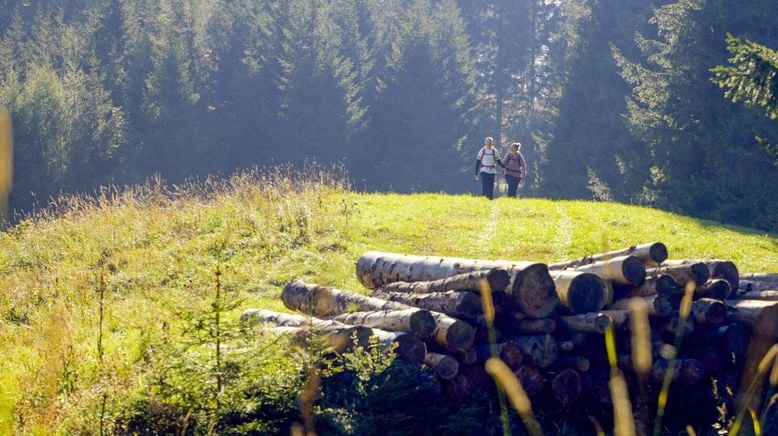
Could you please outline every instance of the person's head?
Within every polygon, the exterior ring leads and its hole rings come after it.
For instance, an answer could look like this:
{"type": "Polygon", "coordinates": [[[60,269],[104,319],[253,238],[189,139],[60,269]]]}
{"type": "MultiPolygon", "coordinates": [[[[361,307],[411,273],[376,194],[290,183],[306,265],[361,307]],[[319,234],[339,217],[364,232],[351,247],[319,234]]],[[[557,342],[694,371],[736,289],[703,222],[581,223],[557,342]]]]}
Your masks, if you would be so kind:
{"type": "Polygon", "coordinates": [[[484,141],[484,145],[486,148],[490,148],[494,145],[493,144],[494,141],[492,137],[486,137],[484,141]]]}
{"type": "Polygon", "coordinates": [[[521,147],[521,144],[518,142],[513,142],[510,147],[510,151],[515,153],[520,151],[521,147]]]}

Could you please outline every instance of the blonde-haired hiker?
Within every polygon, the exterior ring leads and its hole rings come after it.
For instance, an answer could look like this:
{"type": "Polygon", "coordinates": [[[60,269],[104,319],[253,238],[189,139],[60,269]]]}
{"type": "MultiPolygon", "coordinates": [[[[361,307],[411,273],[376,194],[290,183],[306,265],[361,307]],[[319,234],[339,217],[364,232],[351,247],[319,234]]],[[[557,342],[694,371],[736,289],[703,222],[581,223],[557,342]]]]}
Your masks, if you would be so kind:
{"type": "Polygon", "coordinates": [[[522,145],[518,142],[513,142],[509,148],[509,150],[502,159],[500,163],[505,170],[505,177],[508,188],[508,197],[516,197],[518,186],[522,178],[526,177],[527,172],[526,167],[526,162],[520,151],[522,145]]]}
{"type": "Polygon", "coordinates": [[[497,165],[503,166],[497,151],[494,147],[494,142],[492,137],[486,137],[482,147],[477,154],[475,172],[475,176],[476,180],[481,180],[482,184],[482,194],[490,199],[493,199],[494,191],[495,176],[497,172],[497,165]]]}

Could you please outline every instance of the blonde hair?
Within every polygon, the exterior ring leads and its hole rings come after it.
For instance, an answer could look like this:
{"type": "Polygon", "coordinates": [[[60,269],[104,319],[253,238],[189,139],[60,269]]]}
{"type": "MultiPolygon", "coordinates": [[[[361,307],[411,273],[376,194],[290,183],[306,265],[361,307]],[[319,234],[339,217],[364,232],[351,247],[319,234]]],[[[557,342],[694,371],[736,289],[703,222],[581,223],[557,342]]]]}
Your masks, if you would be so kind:
{"type": "Polygon", "coordinates": [[[488,142],[493,145],[494,145],[494,141],[493,137],[489,137],[491,136],[487,137],[486,137],[484,141],[487,142],[488,142]]]}
{"type": "Polygon", "coordinates": [[[517,150],[520,150],[521,148],[521,143],[519,142],[515,142],[511,144],[511,147],[517,147],[517,150]]]}

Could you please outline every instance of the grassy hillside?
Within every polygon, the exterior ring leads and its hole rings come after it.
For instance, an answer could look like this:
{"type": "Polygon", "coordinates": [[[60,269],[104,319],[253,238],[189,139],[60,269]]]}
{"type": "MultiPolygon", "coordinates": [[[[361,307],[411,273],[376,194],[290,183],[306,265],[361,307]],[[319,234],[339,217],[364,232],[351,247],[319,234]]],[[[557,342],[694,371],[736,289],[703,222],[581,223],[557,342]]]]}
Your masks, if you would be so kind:
{"type": "MultiPolygon", "coordinates": [[[[666,242],[671,258],[722,258],[734,260],[741,271],[774,271],[778,262],[778,236],[633,206],[590,202],[506,198],[490,201],[474,196],[371,194],[352,193],[325,173],[294,174],[278,171],[268,174],[249,173],[227,180],[167,189],[155,184],[119,192],[107,191],[95,199],[60,199],[57,213],[44,213],[0,235],[0,355],[0,433],[100,432],[101,427],[123,431],[134,428],[132,411],[146,411],[154,398],[165,397],[183,410],[195,403],[204,411],[223,409],[234,401],[283,427],[287,415],[294,416],[294,397],[302,382],[271,380],[273,371],[300,375],[293,357],[266,340],[260,353],[250,338],[236,339],[228,334],[241,311],[252,306],[284,310],[277,296],[284,284],[295,277],[348,289],[361,289],[354,275],[354,262],[364,251],[375,250],[468,257],[555,261],[654,240],[666,242]],[[267,407],[228,397],[229,389],[248,389],[281,399],[270,414],[267,407]],[[256,374],[249,389],[235,381],[246,375],[233,368],[233,379],[219,379],[215,389],[207,383],[228,373],[229,362],[250,362],[256,374]],[[210,344],[219,336],[230,350],[255,350],[224,356],[216,373],[208,369],[213,361],[210,344]],[[213,315],[219,312],[221,325],[215,328],[213,315]]],[[[154,412],[174,416],[175,409],[154,412]]]]}

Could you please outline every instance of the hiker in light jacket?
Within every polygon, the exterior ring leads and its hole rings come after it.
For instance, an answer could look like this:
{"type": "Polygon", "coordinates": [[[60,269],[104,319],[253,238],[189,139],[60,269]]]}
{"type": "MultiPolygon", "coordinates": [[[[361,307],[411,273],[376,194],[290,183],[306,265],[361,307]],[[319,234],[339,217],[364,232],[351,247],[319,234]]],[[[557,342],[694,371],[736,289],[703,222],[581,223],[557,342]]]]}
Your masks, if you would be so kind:
{"type": "Polygon", "coordinates": [[[513,142],[510,147],[509,150],[502,159],[500,164],[505,170],[505,177],[508,188],[508,197],[516,197],[518,186],[522,178],[526,177],[526,162],[520,151],[522,145],[518,142],[513,142]]]}
{"type": "Polygon", "coordinates": [[[493,142],[493,137],[486,137],[482,148],[478,152],[476,160],[475,175],[476,180],[481,180],[482,184],[482,194],[490,199],[493,199],[494,191],[495,176],[497,172],[497,165],[503,166],[493,142]]]}

